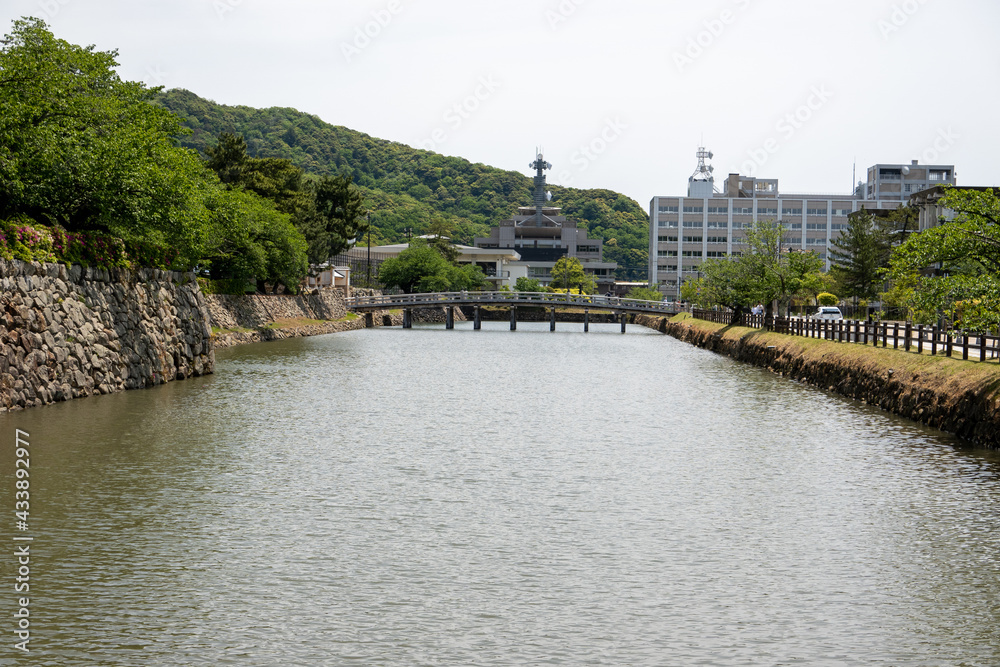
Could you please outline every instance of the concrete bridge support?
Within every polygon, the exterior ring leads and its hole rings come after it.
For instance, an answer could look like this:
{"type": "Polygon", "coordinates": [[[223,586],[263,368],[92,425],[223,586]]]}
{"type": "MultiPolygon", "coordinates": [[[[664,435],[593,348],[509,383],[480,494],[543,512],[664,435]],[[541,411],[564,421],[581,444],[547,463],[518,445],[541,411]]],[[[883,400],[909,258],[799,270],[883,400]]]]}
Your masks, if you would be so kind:
{"type": "Polygon", "coordinates": [[[584,331],[585,333],[589,332],[589,309],[585,309],[584,312],[584,331]]]}
{"type": "Polygon", "coordinates": [[[450,306],[446,308],[446,329],[450,330],[454,328],[454,306],[450,306]]]}
{"type": "Polygon", "coordinates": [[[555,308],[550,308],[550,331],[555,333],[556,329],[556,315],[555,308]]]}
{"type": "Polygon", "coordinates": [[[402,327],[405,329],[412,329],[412,310],[407,308],[403,310],[403,322],[402,327]]]}
{"type": "Polygon", "coordinates": [[[474,330],[481,330],[482,326],[480,305],[476,305],[474,308],[474,330]]]}
{"type": "Polygon", "coordinates": [[[516,317],[516,306],[511,305],[510,310],[510,331],[516,331],[517,326],[516,317]]]}
{"type": "Polygon", "coordinates": [[[623,313],[619,315],[621,323],[621,332],[622,334],[626,333],[627,314],[623,313]]]}

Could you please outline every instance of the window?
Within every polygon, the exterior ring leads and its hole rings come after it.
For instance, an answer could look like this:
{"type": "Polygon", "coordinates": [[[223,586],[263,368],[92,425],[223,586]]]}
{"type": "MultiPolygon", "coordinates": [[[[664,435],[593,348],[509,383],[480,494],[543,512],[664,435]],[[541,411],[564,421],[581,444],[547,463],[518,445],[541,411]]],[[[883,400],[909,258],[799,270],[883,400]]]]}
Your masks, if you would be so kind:
{"type": "Polygon", "coordinates": [[[807,215],[814,216],[827,216],[827,208],[811,208],[807,209],[807,215]]]}
{"type": "Polygon", "coordinates": [[[782,208],[783,215],[796,215],[801,216],[802,212],[802,208],[782,208]]]}
{"type": "Polygon", "coordinates": [[[657,252],[657,257],[677,257],[677,250],[662,250],[657,252]]]}
{"type": "Polygon", "coordinates": [[[809,223],[806,225],[806,229],[816,231],[820,230],[824,231],[827,229],[827,225],[824,223],[809,223]]]}
{"type": "Polygon", "coordinates": [[[714,229],[725,229],[729,226],[727,222],[715,221],[709,221],[707,224],[707,228],[714,229]]]}
{"type": "Polygon", "coordinates": [[[879,176],[880,180],[901,180],[902,176],[901,169],[884,168],[879,170],[879,176]]]}
{"type": "Polygon", "coordinates": [[[833,215],[835,216],[846,217],[852,213],[852,209],[833,209],[833,215]]]}
{"type": "Polygon", "coordinates": [[[931,170],[929,173],[929,181],[936,182],[942,182],[950,180],[950,172],[947,170],[931,170]]]}
{"type": "Polygon", "coordinates": [[[801,230],[802,228],[802,223],[800,222],[794,222],[790,223],[785,223],[786,228],[793,230],[801,230]]]}
{"type": "Polygon", "coordinates": [[[703,236],[683,236],[683,243],[703,243],[703,236]]]}
{"type": "Polygon", "coordinates": [[[733,210],[734,215],[752,215],[754,210],[750,207],[734,207],[733,210]]]}
{"type": "Polygon", "coordinates": [[[683,226],[685,228],[702,228],[703,224],[702,221],[684,221],[683,226]]]}
{"type": "Polygon", "coordinates": [[[658,269],[662,271],[676,272],[677,268],[676,264],[663,264],[659,265],[658,269]]]}
{"type": "Polygon", "coordinates": [[[726,206],[722,206],[714,207],[712,206],[708,207],[708,214],[728,214],[729,209],[727,204],[726,206]]]}
{"type": "Polygon", "coordinates": [[[659,236],[658,241],[662,243],[673,243],[677,242],[677,236],[659,236]]]}
{"type": "Polygon", "coordinates": [[[577,252],[582,253],[600,253],[600,246],[594,245],[577,245],[577,252]]]}
{"type": "Polygon", "coordinates": [[[658,227],[667,228],[678,228],[678,220],[658,220],[658,227]]]}
{"type": "MultiPolygon", "coordinates": [[[[703,255],[701,250],[693,250],[687,251],[687,250],[682,252],[682,257],[696,257],[700,258],[704,256],[703,255]]],[[[676,256],[676,250],[675,253],[676,256]]]]}
{"type": "Polygon", "coordinates": [[[758,216],[764,216],[769,215],[778,216],[778,208],[758,208],[758,216]]]}
{"type": "Polygon", "coordinates": [[[720,243],[724,244],[728,242],[728,238],[724,236],[718,237],[720,236],[708,236],[707,239],[707,243],[720,243]]]}
{"type": "Polygon", "coordinates": [[[678,213],[678,206],[660,206],[658,210],[660,214],[661,213],[678,213]]]}
{"type": "Polygon", "coordinates": [[[703,206],[683,206],[683,213],[703,213],[703,206]]]}
{"type": "Polygon", "coordinates": [[[838,231],[845,230],[850,226],[846,223],[836,223],[832,224],[832,231],[838,231]]]}
{"type": "Polygon", "coordinates": [[[827,241],[825,238],[806,238],[806,245],[826,245],[827,241]]]}
{"type": "Polygon", "coordinates": [[[712,258],[725,258],[728,254],[724,251],[707,251],[707,257],[712,258]]]}

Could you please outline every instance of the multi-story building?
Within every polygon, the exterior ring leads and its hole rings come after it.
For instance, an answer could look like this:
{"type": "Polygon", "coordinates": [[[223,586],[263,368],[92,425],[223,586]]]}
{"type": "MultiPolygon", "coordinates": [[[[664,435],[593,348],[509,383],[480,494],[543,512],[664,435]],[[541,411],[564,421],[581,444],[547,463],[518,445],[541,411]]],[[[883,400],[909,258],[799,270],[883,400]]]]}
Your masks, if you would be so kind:
{"type": "Polygon", "coordinates": [[[517,278],[522,276],[536,279],[544,285],[551,283],[551,269],[561,257],[576,257],[581,263],[585,272],[593,276],[601,292],[608,291],[615,284],[614,273],[618,263],[603,261],[603,240],[588,238],[587,231],[560,214],[560,208],[545,205],[548,197],[545,186],[544,170],[552,167],[539,153],[531,167],[536,168],[534,206],[521,207],[513,218],[500,221],[498,226],[490,228],[490,237],[477,237],[474,241],[475,247],[487,249],[506,249],[520,255],[520,260],[508,262],[504,267],[510,273],[509,284],[513,285],[517,278]]]}
{"type": "Polygon", "coordinates": [[[700,265],[705,259],[729,257],[741,253],[746,230],[756,220],[779,220],[784,226],[783,246],[805,251],[814,251],[830,265],[827,249],[847,226],[847,215],[864,207],[868,210],[895,209],[905,204],[914,192],[945,183],[955,184],[954,167],[950,165],[888,164],[875,165],[868,170],[868,183],[860,182],[853,194],[780,194],[777,179],[765,179],[729,174],[721,190],[716,188],[711,166],[706,163],[713,155],[700,148],[698,170],[689,179],[687,197],[653,197],[650,208],[649,270],[651,286],[656,286],[668,297],[676,298],[684,281],[697,276],[700,265]]]}

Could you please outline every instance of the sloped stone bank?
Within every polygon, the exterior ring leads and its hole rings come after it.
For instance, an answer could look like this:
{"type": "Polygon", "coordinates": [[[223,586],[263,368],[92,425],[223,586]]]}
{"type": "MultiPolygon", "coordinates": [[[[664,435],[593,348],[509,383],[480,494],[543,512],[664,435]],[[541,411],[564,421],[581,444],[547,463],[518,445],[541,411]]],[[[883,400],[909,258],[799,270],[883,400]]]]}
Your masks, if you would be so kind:
{"type": "Polygon", "coordinates": [[[212,372],[214,364],[207,307],[193,275],[149,269],[136,271],[106,270],[14,260],[0,260],[0,410],[16,409],[93,395],[144,387],[212,372]]]}
{"type": "Polygon", "coordinates": [[[636,322],[666,333],[682,341],[762,367],[797,381],[804,382],[864,402],[992,449],[1000,449],[1000,365],[995,362],[976,363],[845,343],[829,342],[743,329],[731,330],[727,327],[705,323],[669,322],[663,318],[639,317],[636,322]]]}

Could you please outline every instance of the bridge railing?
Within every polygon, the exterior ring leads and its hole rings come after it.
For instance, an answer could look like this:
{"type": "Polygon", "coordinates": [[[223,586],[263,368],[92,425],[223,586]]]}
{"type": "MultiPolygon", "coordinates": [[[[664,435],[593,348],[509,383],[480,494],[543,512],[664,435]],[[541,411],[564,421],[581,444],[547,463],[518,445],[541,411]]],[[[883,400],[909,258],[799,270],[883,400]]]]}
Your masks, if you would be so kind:
{"type": "Polygon", "coordinates": [[[444,293],[422,293],[376,296],[361,296],[348,299],[348,307],[360,309],[383,308],[429,307],[453,305],[469,305],[484,304],[562,307],[571,306],[665,313],[676,313],[677,307],[671,303],[595,295],[584,295],[542,292],[446,292],[444,293]]]}

